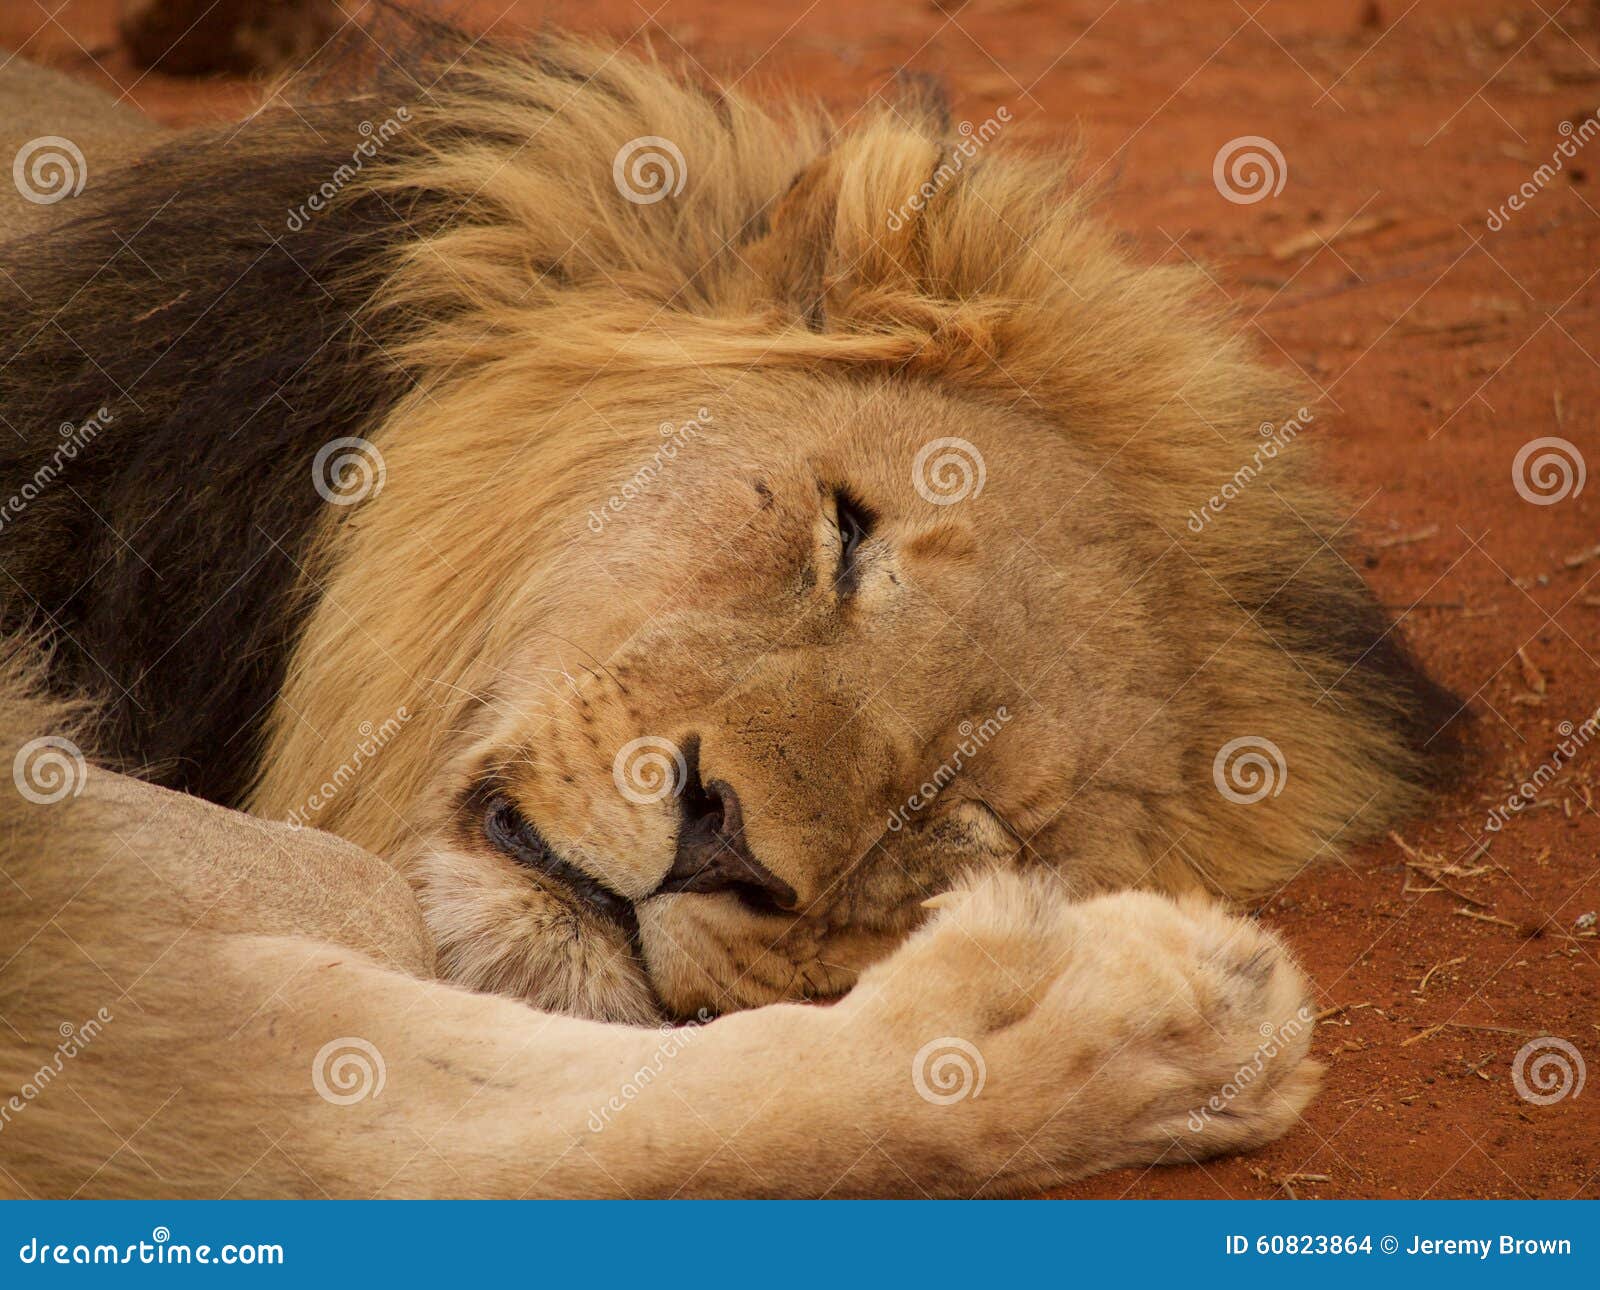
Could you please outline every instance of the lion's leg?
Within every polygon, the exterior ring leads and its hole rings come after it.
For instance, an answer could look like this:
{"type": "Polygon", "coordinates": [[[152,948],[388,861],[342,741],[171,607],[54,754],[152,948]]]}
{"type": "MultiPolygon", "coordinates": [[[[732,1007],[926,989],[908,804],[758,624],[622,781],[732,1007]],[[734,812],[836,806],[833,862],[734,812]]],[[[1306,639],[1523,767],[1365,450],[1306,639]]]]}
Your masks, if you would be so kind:
{"type": "Polygon", "coordinates": [[[1071,905],[1007,877],[987,883],[865,978],[853,994],[833,1008],[784,1005],[733,1014],[699,1028],[653,1032],[530,1013],[515,1003],[406,979],[327,950],[307,964],[301,945],[250,945],[245,976],[275,980],[293,969],[295,983],[241,1035],[252,1068],[263,1072],[264,1105],[281,1085],[295,1091],[275,1104],[284,1145],[315,1176],[346,1178],[356,1189],[405,1194],[707,1195],[974,1194],[1032,1189],[1114,1166],[1256,1146],[1289,1128],[1317,1083],[1301,977],[1273,939],[1246,921],[1132,892],[1071,905]],[[315,1053],[336,1032],[364,1039],[386,1062],[383,1094],[340,1107],[306,1095],[315,1053]],[[294,1020],[322,1016],[319,1031],[294,1020]]]}
{"type": "MultiPolygon", "coordinates": [[[[1303,1059],[1310,1027],[1286,1031],[1264,1060],[1263,1023],[1290,1021],[1301,1001],[1301,980],[1276,945],[1248,923],[1134,893],[1069,905],[1007,878],[990,884],[867,975],[855,993],[833,1008],[786,1005],[739,1013],[689,1031],[634,1029],[535,1013],[515,1002],[412,977],[344,947],[299,937],[187,932],[174,941],[149,940],[131,962],[113,946],[88,942],[89,963],[55,953],[54,1012],[83,1019],[109,994],[105,974],[133,985],[102,1032],[6,1130],[10,1179],[22,1193],[257,1195],[671,1195],[970,1194],[1027,1190],[1120,1164],[1253,1146],[1286,1130],[1315,1085],[1315,1067],[1303,1059]],[[1196,1122],[1192,1115],[1248,1069],[1255,1073],[1236,1098],[1196,1122]]],[[[47,1032],[35,1001],[15,1015],[29,1031],[47,1032]]]]}

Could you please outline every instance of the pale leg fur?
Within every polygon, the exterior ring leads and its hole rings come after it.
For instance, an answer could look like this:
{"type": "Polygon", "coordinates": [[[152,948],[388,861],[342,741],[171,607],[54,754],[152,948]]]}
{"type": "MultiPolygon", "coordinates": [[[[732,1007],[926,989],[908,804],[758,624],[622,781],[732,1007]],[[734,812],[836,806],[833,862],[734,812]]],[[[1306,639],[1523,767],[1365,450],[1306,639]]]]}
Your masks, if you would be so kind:
{"type": "MultiPolygon", "coordinates": [[[[298,833],[91,768],[81,796],[43,807],[0,791],[0,1019],[0,1098],[31,1087],[0,1120],[0,1191],[20,1195],[968,1195],[1033,1190],[1101,1169],[1250,1147],[1285,1132],[1316,1087],[1305,1025],[1262,1064],[1263,1027],[1288,1022],[1306,997],[1302,977],[1271,934],[1216,909],[1134,892],[1069,903],[1042,880],[982,878],[833,1007],[775,1006],[727,1016],[690,1032],[629,1028],[554,1016],[428,979],[432,953],[410,892],[380,860],[322,834],[298,833]],[[984,1065],[982,1091],[946,1105],[927,1101],[913,1084],[913,1058],[932,1041],[955,1038],[973,1047],[984,1065]],[[382,1055],[382,1092],[339,1106],[315,1091],[312,1067],[326,1044],[354,1037],[382,1055]],[[1246,1066],[1262,1069],[1228,1106],[1193,1132],[1188,1119],[1246,1066]],[[74,1056],[56,1058],[63,1022],[80,1026],[104,1007],[111,1019],[74,1056]]],[[[6,763],[21,739],[7,719],[6,763]]]]}

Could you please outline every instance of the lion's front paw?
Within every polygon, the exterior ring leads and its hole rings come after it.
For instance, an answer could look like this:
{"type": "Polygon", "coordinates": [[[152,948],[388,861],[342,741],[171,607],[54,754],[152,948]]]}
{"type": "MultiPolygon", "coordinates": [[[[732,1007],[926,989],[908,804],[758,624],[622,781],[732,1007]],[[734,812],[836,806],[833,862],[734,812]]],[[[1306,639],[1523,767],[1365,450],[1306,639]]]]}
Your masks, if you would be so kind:
{"type": "Polygon", "coordinates": [[[900,951],[866,974],[841,1011],[882,1034],[898,1067],[908,1149],[967,1176],[954,1190],[993,1191],[1045,1185],[1117,1165],[1199,1157],[1259,1145],[1287,1131],[1315,1090],[1321,1069],[1306,1057],[1313,1025],[1304,979],[1277,939],[1256,925],[1203,902],[1180,903],[1150,893],[1127,892],[1071,903],[1048,882],[998,874],[948,898],[945,909],[900,951]]]}

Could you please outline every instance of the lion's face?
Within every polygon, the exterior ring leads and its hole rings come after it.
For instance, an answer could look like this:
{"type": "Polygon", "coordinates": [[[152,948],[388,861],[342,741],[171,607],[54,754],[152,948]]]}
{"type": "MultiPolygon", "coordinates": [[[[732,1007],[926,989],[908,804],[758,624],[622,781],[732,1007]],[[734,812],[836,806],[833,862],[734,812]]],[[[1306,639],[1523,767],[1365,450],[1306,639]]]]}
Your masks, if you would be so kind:
{"type": "MultiPolygon", "coordinates": [[[[616,1018],[679,1015],[838,993],[920,919],[920,904],[969,866],[1058,860],[1071,846],[1063,813],[1077,780],[1139,732],[1147,710],[1127,660],[1150,653],[1137,579],[1103,544],[1105,492],[1060,437],[1013,415],[905,385],[789,383],[731,407],[712,396],[690,416],[630,435],[604,495],[584,497],[566,518],[567,558],[521,602],[539,607],[503,658],[489,658],[461,751],[448,768],[451,814],[415,866],[448,973],[553,1007],[616,1018]]],[[[1142,740],[1141,757],[1160,759],[1160,738],[1142,740]]]]}

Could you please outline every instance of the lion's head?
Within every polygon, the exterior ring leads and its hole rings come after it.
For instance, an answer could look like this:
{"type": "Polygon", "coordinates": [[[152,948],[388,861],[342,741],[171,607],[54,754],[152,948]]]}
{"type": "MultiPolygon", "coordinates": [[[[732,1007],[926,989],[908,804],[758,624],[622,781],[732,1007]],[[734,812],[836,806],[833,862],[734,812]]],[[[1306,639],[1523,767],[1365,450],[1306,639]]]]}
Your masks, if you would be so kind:
{"type": "Polygon", "coordinates": [[[551,438],[573,437],[574,455],[521,451],[532,425],[523,409],[478,407],[441,439],[477,461],[501,460],[496,479],[445,477],[443,461],[386,453],[386,487],[359,521],[362,554],[337,575],[302,647],[308,691],[291,682],[259,809],[281,814],[336,771],[340,740],[321,739],[322,762],[306,762],[305,736],[383,717],[381,691],[408,706],[406,727],[325,810],[336,830],[366,837],[414,874],[449,971],[479,985],[582,1011],[640,1017],[656,994],[677,1014],[838,992],[920,918],[919,904],[976,864],[1050,863],[1082,889],[1182,874],[1179,826],[1152,813],[1152,794],[1185,794],[1188,748],[1161,709],[1200,660],[1160,619],[1184,574],[1147,567],[1160,553],[1117,533],[1091,459],[1035,414],[896,376],[828,372],[710,372],[698,364],[656,376],[642,400],[627,379],[595,382],[551,438]],[[308,661],[354,651],[365,679],[353,689],[308,661]],[[430,481],[409,499],[406,479],[430,481]]]}
{"type": "Polygon", "coordinates": [[[1142,884],[1246,895],[1380,826],[1411,801],[1452,708],[1411,666],[1384,616],[1338,550],[1342,519],[1310,480],[1309,412],[1201,302],[1191,269],[1133,265],[1051,160],[1019,154],[985,128],[952,132],[916,105],[869,112],[847,130],[693,86],[615,52],[559,43],[526,58],[473,54],[306,221],[353,327],[341,332],[328,414],[274,472],[278,492],[320,484],[330,500],[273,547],[291,557],[293,594],[265,601],[293,630],[265,636],[278,655],[248,780],[251,809],[327,827],[390,858],[415,882],[449,977],[562,1010],[629,1021],[836,994],[918,922],[922,903],[975,865],[1037,866],[1078,891],[1142,884]]]}

